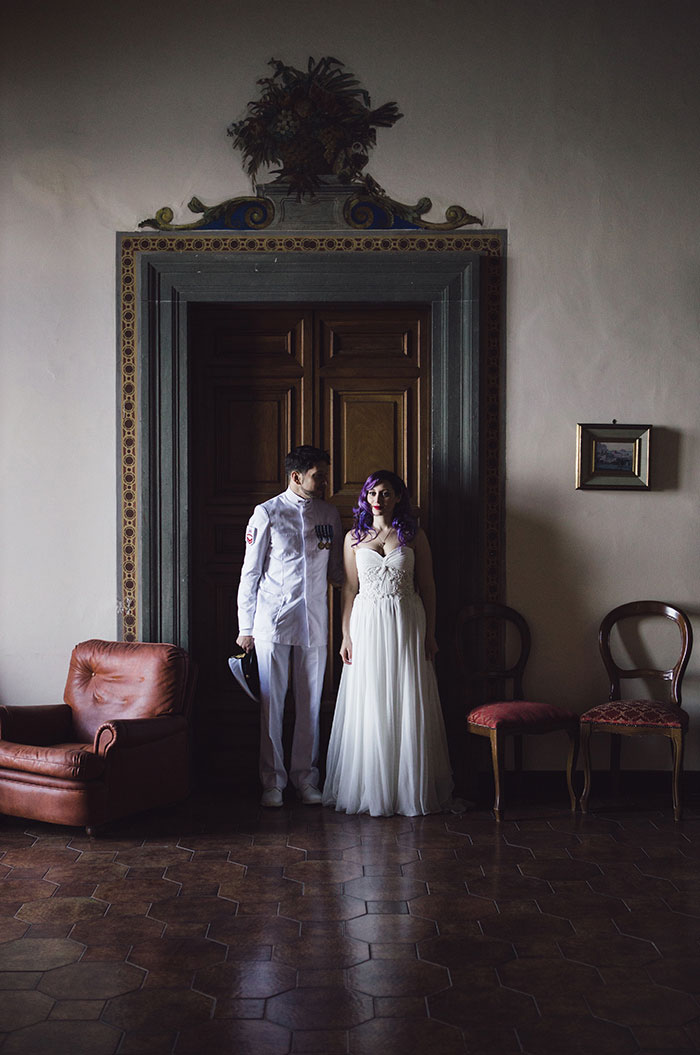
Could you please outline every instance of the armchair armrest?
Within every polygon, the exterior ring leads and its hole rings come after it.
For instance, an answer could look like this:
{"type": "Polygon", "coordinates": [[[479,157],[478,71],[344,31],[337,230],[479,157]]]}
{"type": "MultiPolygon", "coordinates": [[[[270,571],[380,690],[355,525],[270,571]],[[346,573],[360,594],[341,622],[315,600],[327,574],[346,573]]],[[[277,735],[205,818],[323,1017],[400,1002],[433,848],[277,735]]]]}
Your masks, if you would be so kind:
{"type": "Polygon", "coordinates": [[[45,746],[70,741],[72,737],[72,712],[70,707],[64,704],[37,706],[0,706],[0,738],[11,742],[45,746]]]}
{"type": "Polygon", "coordinates": [[[188,731],[188,721],[182,714],[163,715],[150,718],[136,719],[116,719],[105,723],[96,730],[94,741],[94,751],[98,754],[104,754],[116,748],[133,747],[161,740],[180,732],[188,731]]]}

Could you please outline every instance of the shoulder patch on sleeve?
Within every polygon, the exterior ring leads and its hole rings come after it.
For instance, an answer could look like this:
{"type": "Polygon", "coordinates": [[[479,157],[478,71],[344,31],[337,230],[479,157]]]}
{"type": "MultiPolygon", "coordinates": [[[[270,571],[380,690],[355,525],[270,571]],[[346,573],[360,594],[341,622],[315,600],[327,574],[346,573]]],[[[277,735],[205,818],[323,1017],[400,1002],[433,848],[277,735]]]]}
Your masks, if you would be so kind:
{"type": "Polygon", "coordinates": [[[255,542],[257,535],[257,528],[253,526],[249,525],[246,531],[246,544],[251,545],[255,542]]]}

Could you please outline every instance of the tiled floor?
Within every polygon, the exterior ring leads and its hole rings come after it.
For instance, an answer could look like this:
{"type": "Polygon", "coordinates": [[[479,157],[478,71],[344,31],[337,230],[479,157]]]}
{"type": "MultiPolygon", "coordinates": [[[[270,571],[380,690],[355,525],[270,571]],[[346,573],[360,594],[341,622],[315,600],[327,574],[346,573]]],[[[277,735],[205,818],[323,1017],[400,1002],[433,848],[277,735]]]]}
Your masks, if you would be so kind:
{"type": "Polygon", "coordinates": [[[345,817],[326,809],[287,804],[282,810],[260,810],[255,799],[224,793],[194,798],[179,808],[132,819],[91,840],[81,831],[0,817],[0,1055],[185,1055],[189,1053],[357,1055],[551,1055],[679,1055],[700,1050],[700,812],[692,807],[676,826],[664,802],[573,817],[563,808],[521,807],[498,828],[487,810],[417,819],[345,817]]]}

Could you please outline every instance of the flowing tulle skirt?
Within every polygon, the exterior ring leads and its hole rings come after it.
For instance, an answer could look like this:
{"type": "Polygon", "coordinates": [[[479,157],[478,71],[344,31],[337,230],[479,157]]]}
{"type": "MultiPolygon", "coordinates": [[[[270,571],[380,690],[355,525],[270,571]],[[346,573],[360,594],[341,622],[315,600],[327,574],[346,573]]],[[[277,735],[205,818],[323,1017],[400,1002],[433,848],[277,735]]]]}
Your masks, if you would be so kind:
{"type": "Polygon", "coordinates": [[[368,813],[374,817],[396,814],[411,816],[436,812],[449,807],[453,783],[442,714],[434,668],[425,657],[425,610],[416,592],[397,596],[363,596],[362,585],[351,612],[350,633],[353,645],[353,663],[343,668],[327,757],[327,773],[322,802],[346,813],[368,813]]]}

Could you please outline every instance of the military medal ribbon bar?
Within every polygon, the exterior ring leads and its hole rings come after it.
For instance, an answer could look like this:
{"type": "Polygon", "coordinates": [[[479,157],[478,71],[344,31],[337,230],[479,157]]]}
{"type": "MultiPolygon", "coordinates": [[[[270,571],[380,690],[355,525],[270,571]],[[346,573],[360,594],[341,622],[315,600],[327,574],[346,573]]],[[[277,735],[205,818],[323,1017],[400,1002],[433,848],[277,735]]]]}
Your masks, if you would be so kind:
{"type": "Polygon", "coordinates": [[[318,545],[318,549],[330,549],[331,547],[333,536],[333,526],[330,524],[324,524],[320,525],[315,525],[315,531],[316,535],[319,540],[318,545]]]}

